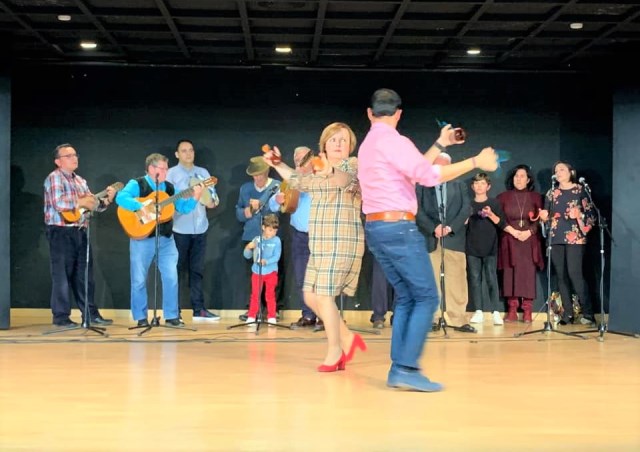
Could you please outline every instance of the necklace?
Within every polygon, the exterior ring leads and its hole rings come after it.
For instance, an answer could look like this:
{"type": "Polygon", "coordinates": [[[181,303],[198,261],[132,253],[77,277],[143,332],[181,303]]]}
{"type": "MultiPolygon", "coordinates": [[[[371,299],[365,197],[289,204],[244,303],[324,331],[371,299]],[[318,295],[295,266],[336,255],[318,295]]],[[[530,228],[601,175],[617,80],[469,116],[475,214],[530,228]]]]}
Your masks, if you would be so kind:
{"type": "Polygon", "coordinates": [[[520,219],[518,223],[518,224],[520,228],[524,227],[524,223],[523,219],[524,209],[526,205],[526,192],[525,195],[522,206],[519,199],[519,197],[515,193],[514,196],[518,205],[518,207],[520,211],[520,219]]]}

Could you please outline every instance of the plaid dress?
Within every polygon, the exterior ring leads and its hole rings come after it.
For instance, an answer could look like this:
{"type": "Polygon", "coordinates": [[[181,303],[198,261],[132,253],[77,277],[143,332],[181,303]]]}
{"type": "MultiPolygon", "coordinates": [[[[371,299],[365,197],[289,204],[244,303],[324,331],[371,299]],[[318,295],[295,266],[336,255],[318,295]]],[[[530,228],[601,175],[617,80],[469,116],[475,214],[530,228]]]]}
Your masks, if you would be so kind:
{"type": "Polygon", "coordinates": [[[355,295],[364,251],[364,232],[360,215],[361,209],[361,196],[357,179],[357,159],[352,157],[343,161],[334,167],[350,176],[345,186],[338,186],[339,178],[310,175],[302,176],[294,175],[291,180],[292,185],[312,195],[309,222],[309,242],[310,256],[305,276],[303,290],[326,296],[337,296],[343,293],[349,296],[355,295]]]}

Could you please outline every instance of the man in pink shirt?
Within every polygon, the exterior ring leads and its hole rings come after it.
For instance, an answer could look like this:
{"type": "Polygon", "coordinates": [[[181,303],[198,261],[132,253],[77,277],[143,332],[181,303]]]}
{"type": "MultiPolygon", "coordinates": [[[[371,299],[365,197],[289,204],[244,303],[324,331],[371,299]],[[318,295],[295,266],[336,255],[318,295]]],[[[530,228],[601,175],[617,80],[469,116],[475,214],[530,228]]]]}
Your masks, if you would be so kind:
{"type": "Polygon", "coordinates": [[[380,89],[373,94],[367,113],[371,123],[371,129],[360,146],[358,176],[362,192],[362,210],[366,215],[365,234],[369,248],[382,267],[388,280],[396,291],[396,302],[391,347],[392,364],[387,381],[387,386],[430,392],[442,390],[442,385],[431,381],[421,373],[419,362],[438,302],[438,293],[424,237],[418,230],[415,223],[417,208],[415,185],[433,186],[460,176],[476,168],[488,171],[497,170],[497,156],[492,148],[485,148],[476,156],[457,163],[445,166],[433,165],[434,159],[450,145],[459,144],[450,125],[444,127],[435,143],[423,155],[409,138],[400,135],[396,128],[402,114],[400,97],[394,90],[380,89]]]}

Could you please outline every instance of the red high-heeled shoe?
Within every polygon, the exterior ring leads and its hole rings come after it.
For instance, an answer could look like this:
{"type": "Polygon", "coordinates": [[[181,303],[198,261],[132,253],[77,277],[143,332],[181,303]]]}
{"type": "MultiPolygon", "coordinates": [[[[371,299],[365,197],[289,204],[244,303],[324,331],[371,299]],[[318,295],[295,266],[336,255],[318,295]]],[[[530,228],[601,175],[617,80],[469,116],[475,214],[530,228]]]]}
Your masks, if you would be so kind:
{"type": "Polygon", "coordinates": [[[327,365],[323,364],[317,367],[318,372],[334,372],[338,370],[345,370],[346,366],[346,357],[344,353],[344,351],[341,356],[337,362],[333,365],[327,365]]]}
{"type": "Polygon", "coordinates": [[[349,350],[345,358],[346,359],[345,363],[351,361],[353,358],[357,347],[363,352],[367,350],[367,345],[359,334],[354,334],[354,336],[349,350]]]}

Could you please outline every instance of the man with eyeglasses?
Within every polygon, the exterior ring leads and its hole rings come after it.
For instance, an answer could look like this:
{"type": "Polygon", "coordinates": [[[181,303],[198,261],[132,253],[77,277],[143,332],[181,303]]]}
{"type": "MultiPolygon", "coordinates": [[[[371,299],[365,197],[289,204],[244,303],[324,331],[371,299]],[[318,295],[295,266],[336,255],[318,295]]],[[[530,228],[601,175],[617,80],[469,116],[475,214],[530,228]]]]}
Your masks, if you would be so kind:
{"type": "Polygon", "coordinates": [[[102,318],[94,302],[94,283],[91,247],[87,240],[86,230],[89,221],[88,214],[82,213],[76,221],[66,221],[62,213],[104,211],[113,200],[116,190],[112,187],[108,187],[104,198],[96,199],[89,189],[86,180],[75,173],[78,167],[78,154],[71,144],[65,143],[56,147],[53,154],[56,169],[48,175],[44,182],[44,218],[50,251],[50,271],[52,283],[51,297],[50,301],[54,325],[64,327],[76,326],[78,324],[70,319],[71,309],[70,299],[72,294],[84,318],[85,302],[89,303],[88,310],[90,317],[90,323],[103,326],[111,324],[112,320],[102,318]],[[87,263],[86,253],[89,246],[88,277],[88,300],[85,300],[85,271],[87,263]]]}
{"type": "MultiPolygon", "coordinates": [[[[158,153],[153,153],[146,157],[145,165],[148,173],[142,177],[130,180],[114,199],[120,208],[144,214],[155,214],[155,204],[145,205],[137,199],[146,197],[158,190],[171,196],[175,194],[174,186],[166,180],[168,169],[168,157],[158,153]]],[[[183,323],[179,316],[178,305],[178,275],[177,271],[178,253],[172,232],[173,223],[171,220],[157,225],[159,242],[157,263],[162,282],[162,307],[166,324],[175,327],[184,327],[183,323]]],[[[146,283],[148,271],[155,254],[155,228],[148,236],[141,239],[130,238],[131,311],[138,327],[148,327],[148,304],[146,283]]],[[[187,214],[195,209],[203,189],[201,185],[194,185],[192,197],[175,199],[174,203],[176,211],[182,214],[187,214]]]]}

